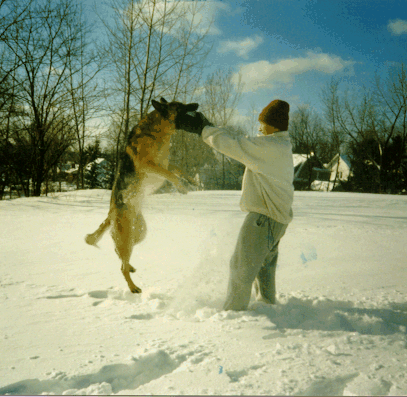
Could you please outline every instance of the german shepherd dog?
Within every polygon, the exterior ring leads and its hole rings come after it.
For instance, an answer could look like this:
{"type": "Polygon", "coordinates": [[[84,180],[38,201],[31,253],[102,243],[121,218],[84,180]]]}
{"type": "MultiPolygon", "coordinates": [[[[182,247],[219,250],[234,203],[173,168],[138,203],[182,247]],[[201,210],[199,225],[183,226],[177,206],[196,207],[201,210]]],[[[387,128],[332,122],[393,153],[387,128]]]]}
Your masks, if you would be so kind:
{"type": "Polygon", "coordinates": [[[133,283],[130,274],[136,271],[129,263],[132,252],[134,246],[145,238],[147,230],[141,207],[144,195],[160,187],[165,180],[172,182],[182,194],[188,192],[174,172],[169,171],[169,152],[171,135],[188,123],[188,119],[192,119],[199,105],[195,103],[185,104],[178,102],[169,103],[162,97],[160,102],[152,101],[154,110],[141,120],[130,132],[125,150],[121,157],[112,191],[108,216],[95,232],[87,235],[85,239],[86,243],[95,246],[105,232],[111,227],[111,234],[114,241],[116,251],[122,263],[121,270],[132,293],[141,293],[141,289],[133,283]]]}

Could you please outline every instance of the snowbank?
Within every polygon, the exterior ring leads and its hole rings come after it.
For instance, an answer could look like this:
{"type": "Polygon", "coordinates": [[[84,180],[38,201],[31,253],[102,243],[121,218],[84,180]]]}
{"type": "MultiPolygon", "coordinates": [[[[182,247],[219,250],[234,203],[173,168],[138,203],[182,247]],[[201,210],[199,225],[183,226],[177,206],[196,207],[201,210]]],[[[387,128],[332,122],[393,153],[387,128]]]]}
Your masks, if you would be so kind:
{"type": "Polygon", "coordinates": [[[406,261],[407,197],[334,193],[296,192],[294,209],[295,217],[281,244],[277,281],[279,304],[274,306],[253,302],[246,312],[225,312],[221,310],[227,284],[228,264],[244,215],[239,209],[240,192],[194,192],[187,195],[169,194],[151,196],[144,206],[149,236],[134,251],[131,264],[138,270],[132,277],[144,291],[140,296],[128,292],[109,234],[99,244],[100,250],[86,245],[82,239],[102,222],[107,213],[110,192],[101,190],[60,193],[52,198],[29,198],[0,202],[0,305],[2,320],[0,324],[0,394],[48,394],[71,395],[112,394],[155,394],[340,395],[407,395],[407,310],[406,261]]]}

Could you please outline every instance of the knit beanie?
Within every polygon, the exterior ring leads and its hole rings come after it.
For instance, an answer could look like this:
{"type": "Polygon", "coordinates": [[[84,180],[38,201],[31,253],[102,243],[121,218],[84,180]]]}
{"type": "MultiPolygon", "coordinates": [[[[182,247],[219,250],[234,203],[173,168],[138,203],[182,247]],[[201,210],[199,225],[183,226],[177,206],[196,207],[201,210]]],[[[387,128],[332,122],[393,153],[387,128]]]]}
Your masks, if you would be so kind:
{"type": "Polygon", "coordinates": [[[281,131],[287,131],[288,127],[289,115],[289,105],[287,102],[280,100],[274,100],[268,104],[262,111],[259,116],[259,121],[279,129],[281,131]]]}

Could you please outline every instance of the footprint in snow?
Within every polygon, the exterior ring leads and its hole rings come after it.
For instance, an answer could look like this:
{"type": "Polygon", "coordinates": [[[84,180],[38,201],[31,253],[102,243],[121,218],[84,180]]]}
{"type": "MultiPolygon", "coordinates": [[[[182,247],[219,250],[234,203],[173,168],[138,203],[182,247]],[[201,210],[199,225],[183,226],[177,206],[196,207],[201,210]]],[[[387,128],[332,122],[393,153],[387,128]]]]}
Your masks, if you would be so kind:
{"type": "Polygon", "coordinates": [[[115,394],[123,390],[135,390],[140,386],[165,375],[172,372],[179,367],[186,358],[175,359],[162,350],[137,358],[134,358],[132,363],[126,364],[115,364],[103,366],[98,372],[82,375],[68,376],[64,373],[45,380],[33,379],[28,379],[4,386],[0,388],[0,395],[32,395],[51,394],[64,395],[115,394]]]}
{"type": "Polygon", "coordinates": [[[106,291],[101,290],[99,291],[92,291],[88,293],[88,297],[89,295],[91,298],[100,299],[104,299],[108,298],[108,292],[106,291]]]}
{"type": "Polygon", "coordinates": [[[151,314],[147,313],[141,313],[143,314],[138,314],[127,317],[127,319],[142,320],[149,320],[154,318],[155,317],[151,314]]]}
{"type": "Polygon", "coordinates": [[[45,297],[45,299],[59,299],[72,298],[81,297],[85,294],[61,294],[57,295],[50,295],[45,297]]]}
{"type": "Polygon", "coordinates": [[[92,305],[96,306],[101,303],[101,301],[108,299],[112,300],[127,301],[132,303],[139,302],[141,299],[140,295],[133,294],[129,291],[120,290],[116,290],[112,288],[107,290],[97,290],[88,292],[87,295],[92,298],[100,301],[97,304],[96,302],[92,305]]]}

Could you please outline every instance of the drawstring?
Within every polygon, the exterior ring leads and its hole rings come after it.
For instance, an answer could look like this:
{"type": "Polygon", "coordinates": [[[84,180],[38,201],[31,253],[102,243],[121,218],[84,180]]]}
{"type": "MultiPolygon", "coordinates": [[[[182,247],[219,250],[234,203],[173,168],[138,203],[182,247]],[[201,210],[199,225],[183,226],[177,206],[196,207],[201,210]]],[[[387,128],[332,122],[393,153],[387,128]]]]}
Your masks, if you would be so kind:
{"type": "Polygon", "coordinates": [[[272,235],[271,220],[268,216],[264,215],[260,215],[260,216],[256,222],[257,226],[264,226],[264,225],[267,220],[268,226],[268,238],[267,236],[268,242],[268,249],[271,250],[272,246],[271,247],[272,241],[272,235]]]}

